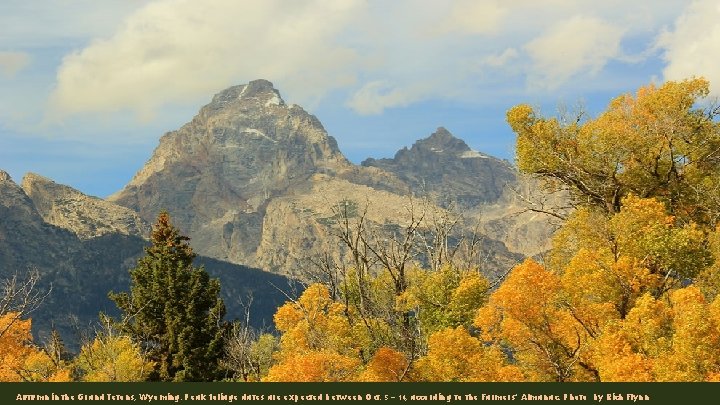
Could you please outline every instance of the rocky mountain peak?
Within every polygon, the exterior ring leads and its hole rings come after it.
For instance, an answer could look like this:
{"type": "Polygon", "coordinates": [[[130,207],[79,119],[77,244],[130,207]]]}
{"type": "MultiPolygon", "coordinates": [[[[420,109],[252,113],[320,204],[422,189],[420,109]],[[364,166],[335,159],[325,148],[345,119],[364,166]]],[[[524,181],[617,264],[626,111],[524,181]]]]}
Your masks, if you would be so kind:
{"type": "Polygon", "coordinates": [[[95,197],[88,196],[71,187],[57,183],[50,179],[34,173],[28,173],[23,178],[21,187],[45,222],[69,230],[82,239],[89,239],[104,235],[117,233],[125,235],[145,236],[150,228],[134,211],[95,197]]]}
{"type": "Polygon", "coordinates": [[[377,167],[393,174],[412,186],[414,192],[432,196],[441,206],[456,202],[463,208],[475,207],[479,204],[496,202],[502,195],[506,184],[515,181],[515,170],[505,162],[473,150],[462,140],[456,137],[445,128],[440,127],[428,137],[417,141],[409,148],[400,149],[392,159],[368,159],[362,162],[363,166],[377,167]]]}
{"type": "Polygon", "coordinates": [[[263,79],[258,79],[250,82],[244,85],[239,85],[230,87],[216,94],[209,105],[216,107],[228,103],[249,102],[253,102],[267,106],[285,106],[285,102],[278,91],[271,82],[263,79]]]}
{"type": "MultiPolygon", "coordinates": [[[[0,241],[5,239],[14,232],[18,231],[17,224],[36,224],[32,226],[39,226],[42,222],[38,214],[31,201],[19,185],[15,183],[7,172],[0,170],[0,241]]],[[[2,272],[3,261],[0,253],[0,276],[2,272]]]]}
{"type": "Polygon", "coordinates": [[[58,187],[68,187],[66,186],[57,184],[52,180],[48,178],[35,173],[30,172],[26,173],[22,180],[22,186],[24,190],[32,189],[35,185],[39,184],[48,186],[49,185],[54,185],[58,187]]]}
{"type": "Polygon", "coordinates": [[[462,140],[456,137],[443,127],[439,127],[436,131],[426,138],[418,141],[412,147],[426,148],[436,152],[464,152],[470,150],[469,146],[462,140]]]}
{"type": "Polygon", "coordinates": [[[246,85],[244,87],[240,95],[241,98],[257,98],[270,96],[272,98],[277,96],[277,102],[282,105],[284,102],[280,96],[279,92],[274,86],[271,82],[263,79],[259,79],[251,81],[246,85]]]}

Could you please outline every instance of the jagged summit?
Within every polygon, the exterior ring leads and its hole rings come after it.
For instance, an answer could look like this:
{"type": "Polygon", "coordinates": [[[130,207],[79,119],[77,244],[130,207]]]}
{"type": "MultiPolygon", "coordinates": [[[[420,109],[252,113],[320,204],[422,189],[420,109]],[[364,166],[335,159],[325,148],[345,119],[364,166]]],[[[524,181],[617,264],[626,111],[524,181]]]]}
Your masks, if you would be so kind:
{"type": "Polygon", "coordinates": [[[172,165],[187,165],[200,172],[214,171],[230,184],[256,183],[264,177],[264,188],[276,188],[272,183],[285,183],[277,187],[287,187],[287,176],[306,176],[318,171],[335,170],[348,166],[349,162],[341,153],[334,138],[329,136],[318,119],[298,106],[288,107],[272,83],[266,80],[255,80],[243,85],[233,86],[216,94],[210,103],[202,107],[193,120],[178,130],[165,134],[148,162],[135,176],[125,189],[110,197],[111,200],[122,200],[127,189],[145,184],[153,176],[168,169],[172,165]]]}
{"type": "Polygon", "coordinates": [[[68,187],[66,186],[57,184],[51,179],[36,173],[28,172],[23,177],[22,182],[22,186],[24,190],[32,189],[33,185],[37,184],[41,184],[54,185],[61,187],[68,187]]]}
{"type": "Polygon", "coordinates": [[[416,141],[410,149],[406,147],[398,151],[392,159],[367,159],[362,162],[363,166],[379,168],[394,174],[410,185],[417,194],[434,196],[441,205],[456,203],[465,208],[473,207],[483,203],[493,203],[501,197],[506,185],[516,180],[514,169],[506,162],[473,150],[462,140],[456,137],[445,128],[441,127],[426,138],[416,141]]]}
{"type": "MultiPolygon", "coordinates": [[[[470,148],[464,140],[456,137],[444,127],[439,127],[436,131],[426,138],[416,141],[413,145],[411,149],[415,149],[433,152],[466,159],[471,158],[487,158],[497,160],[497,159],[477,151],[470,148]]],[[[407,152],[407,147],[397,152],[401,155],[407,152]]],[[[397,160],[398,155],[394,156],[397,160]]]]}
{"type": "MultiPolygon", "coordinates": [[[[4,236],[2,227],[23,222],[32,223],[38,223],[43,222],[37,219],[38,215],[31,201],[18,184],[15,183],[7,172],[0,170],[0,226],[0,241],[4,236]]],[[[4,263],[0,258],[0,266],[4,263]]]]}
{"type": "Polygon", "coordinates": [[[470,150],[469,146],[462,140],[456,137],[443,127],[440,127],[428,137],[417,141],[413,146],[414,147],[423,148],[421,147],[427,148],[435,152],[445,152],[449,153],[456,152],[464,152],[470,150]]]}
{"type": "Polygon", "coordinates": [[[210,105],[213,105],[236,102],[238,100],[246,101],[251,100],[265,104],[267,106],[275,105],[284,106],[285,102],[282,98],[279,92],[270,81],[261,79],[251,81],[247,84],[232,86],[220,92],[213,97],[210,105]]]}

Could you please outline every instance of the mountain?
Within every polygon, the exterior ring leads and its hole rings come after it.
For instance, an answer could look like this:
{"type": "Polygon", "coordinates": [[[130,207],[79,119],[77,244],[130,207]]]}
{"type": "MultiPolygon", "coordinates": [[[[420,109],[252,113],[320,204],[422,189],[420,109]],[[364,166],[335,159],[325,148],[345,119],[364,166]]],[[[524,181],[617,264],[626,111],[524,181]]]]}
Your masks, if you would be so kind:
{"type": "Polygon", "coordinates": [[[178,130],[165,134],[148,162],[123,190],[108,199],[113,202],[134,209],[147,221],[166,208],[181,229],[187,230],[194,240],[194,245],[205,254],[216,259],[251,265],[258,263],[255,257],[261,238],[264,214],[268,200],[279,195],[285,195],[317,173],[335,173],[348,169],[352,166],[339,151],[336,141],[328,135],[318,120],[300,107],[286,104],[269,81],[257,80],[246,85],[231,87],[215,95],[210,103],[202,108],[193,120],[178,130]]]}
{"type": "MultiPolygon", "coordinates": [[[[22,182],[22,187],[15,183],[6,172],[0,170],[0,280],[6,280],[16,274],[23,280],[32,271],[37,271],[40,277],[36,290],[47,295],[38,309],[29,315],[33,318],[33,331],[40,343],[47,339],[53,326],[58,330],[70,349],[76,350],[84,333],[96,326],[99,311],[114,315],[118,314],[115,304],[108,299],[107,292],[128,290],[129,286],[129,269],[135,265],[148,242],[140,236],[147,236],[147,224],[131,210],[100,199],[87,196],[76,190],[35,174],[27,174],[22,182]]],[[[221,280],[221,294],[227,306],[229,319],[244,317],[244,306],[252,296],[251,319],[256,327],[270,327],[275,309],[287,299],[280,289],[288,292],[299,287],[282,276],[201,256],[197,258],[196,265],[204,265],[210,275],[221,280]]]]}
{"type": "Polygon", "coordinates": [[[394,174],[417,192],[430,197],[437,203],[446,207],[451,203],[456,203],[461,211],[484,204],[497,202],[503,194],[506,186],[516,182],[516,171],[509,163],[473,150],[462,140],[457,138],[444,128],[440,127],[428,137],[417,141],[410,149],[404,148],[397,152],[393,159],[367,159],[360,164],[366,167],[376,167],[394,174]]]}
{"type": "MultiPolygon", "coordinates": [[[[123,189],[108,200],[136,211],[148,223],[162,209],[167,210],[181,228],[188,231],[198,252],[219,260],[261,268],[269,271],[289,274],[306,265],[308,257],[321,253],[336,244],[333,207],[349,202],[363,209],[368,205],[367,220],[379,228],[405,223],[410,194],[416,194],[422,184],[428,184],[431,192],[463,201],[463,208],[485,201],[496,201],[507,179],[512,179],[512,169],[506,163],[471,150],[465,143],[443,129],[408,151],[400,151],[393,162],[369,161],[360,166],[353,165],[341,153],[334,138],[327,133],[318,119],[297,105],[287,105],[272,84],[265,80],[257,80],[244,85],[231,87],[218,93],[190,122],[164,136],[148,161],[123,189]]],[[[486,237],[487,253],[497,270],[519,259],[501,244],[486,237]]],[[[432,209],[444,210],[443,203],[432,209]]]]}

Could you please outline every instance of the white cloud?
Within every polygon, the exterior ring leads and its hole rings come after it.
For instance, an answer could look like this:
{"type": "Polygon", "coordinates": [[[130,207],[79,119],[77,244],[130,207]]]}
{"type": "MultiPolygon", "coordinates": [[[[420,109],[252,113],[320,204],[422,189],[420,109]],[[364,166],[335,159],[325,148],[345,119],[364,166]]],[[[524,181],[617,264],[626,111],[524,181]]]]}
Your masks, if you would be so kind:
{"type": "Polygon", "coordinates": [[[72,114],[131,110],[148,119],[169,105],[197,105],[225,87],[261,77],[273,81],[287,100],[311,108],[331,91],[340,90],[335,96],[345,97],[346,105],[359,114],[380,114],[387,108],[408,106],[421,100],[469,101],[493,97],[492,92],[517,92],[525,85],[548,92],[571,82],[575,91],[592,88],[588,77],[609,82],[614,79],[601,76],[609,60],[624,63],[641,61],[653,55],[645,50],[664,24],[670,23],[682,5],[682,0],[655,2],[549,0],[542,2],[518,0],[512,2],[464,0],[428,1],[419,6],[416,0],[378,1],[346,0],[329,2],[321,0],[286,1],[184,0],[133,1],[141,6],[111,32],[98,34],[83,48],[66,55],[57,71],[56,85],[50,97],[50,116],[65,121],[72,114]],[[622,50],[627,38],[643,38],[627,48],[636,56],[629,58],[622,50]]]}
{"type": "Polygon", "coordinates": [[[162,0],[147,5],[130,16],[120,30],[109,38],[96,40],[85,48],[66,56],[57,72],[57,84],[50,98],[51,113],[57,118],[81,112],[111,112],[125,109],[134,110],[142,117],[148,116],[165,104],[203,99],[227,86],[257,78],[266,78],[272,80],[301,102],[313,99],[336,87],[351,84],[354,79],[350,66],[356,57],[352,50],[337,44],[333,38],[362,6],[361,2],[353,0],[327,2],[319,0],[289,2],[280,0],[248,2],[230,0],[198,1],[182,0],[162,0]]]}
{"type": "Polygon", "coordinates": [[[703,76],[711,82],[711,93],[716,96],[720,96],[720,1],[714,0],[700,0],[692,3],[676,21],[672,31],[665,32],[658,41],[659,46],[664,48],[664,58],[667,64],[663,72],[664,80],[680,80],[694,76],[703,76]]]}
{"type": "Polygon", "coordinates": [[[24,68],[28,65],[30,61],[30,57],[27,53],[19,52],[0,52],[0,72],[7,77],[12,77],[18,72],[24,68]]]}
{"type": "Polygon", "coordinates": [[[595,17],[575,16],[567,20],[557,22],[541,36],[527,43],[524,49],[529,53],[532,63],[528,75],[529,85],[551,89],[560,85],[574,76],[585,73],[596,74],[610,60],[620,55],[620,43],[625,29],[615,26],[595,17]]]}
{"type": "Polygon", "coordinates": [[[415,89],[410,90],[391,86],[387,82],[381,81],[374,81],[366,84],[354,93],[346,104],[356,112],[363,115],[373,115],[382,113],[386,108],[399,107],[405,106],[421,98],[423,94],[415,89]]]}
{"type": "Polygon", "coordinates": [[[457,0],[450,6],[450,11],[438,27],[438,32],[453,32],[476,35],[483,34],[491,34],[496,32],[501,28],[501,24],[509,11],[500,5],[501,1],[491,0],[482,1],[472,0],[457,0]]]}

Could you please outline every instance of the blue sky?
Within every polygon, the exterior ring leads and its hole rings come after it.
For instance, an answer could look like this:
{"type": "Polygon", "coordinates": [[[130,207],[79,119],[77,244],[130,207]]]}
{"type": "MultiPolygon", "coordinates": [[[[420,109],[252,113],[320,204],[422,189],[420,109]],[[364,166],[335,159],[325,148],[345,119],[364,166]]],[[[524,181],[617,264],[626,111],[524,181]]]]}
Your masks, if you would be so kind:
{"type": "Polygon", "coordinates": [[[514,137],[504,121],[505,110],[518,103],[530,103],[552,116],[560,105],[583,105],[592,115],[600,112],[611,98],[649,84],[701,75],[711,80],[712,96],[720,95],[720,0],[679,1],[501,0],[366,0],[241,0],[106,0],[3,0],[0,4],[0,167],[18,181],[30,170],[102,198],[122,188],[150,156],[161,134],[181,127],[220,89],[259,78],[271,80],[287,102],[300,104],[318,117],[349,159],[357,163],[368,157],[385,157],[444,126],[475,149],[512,161],[514,137]]]}

